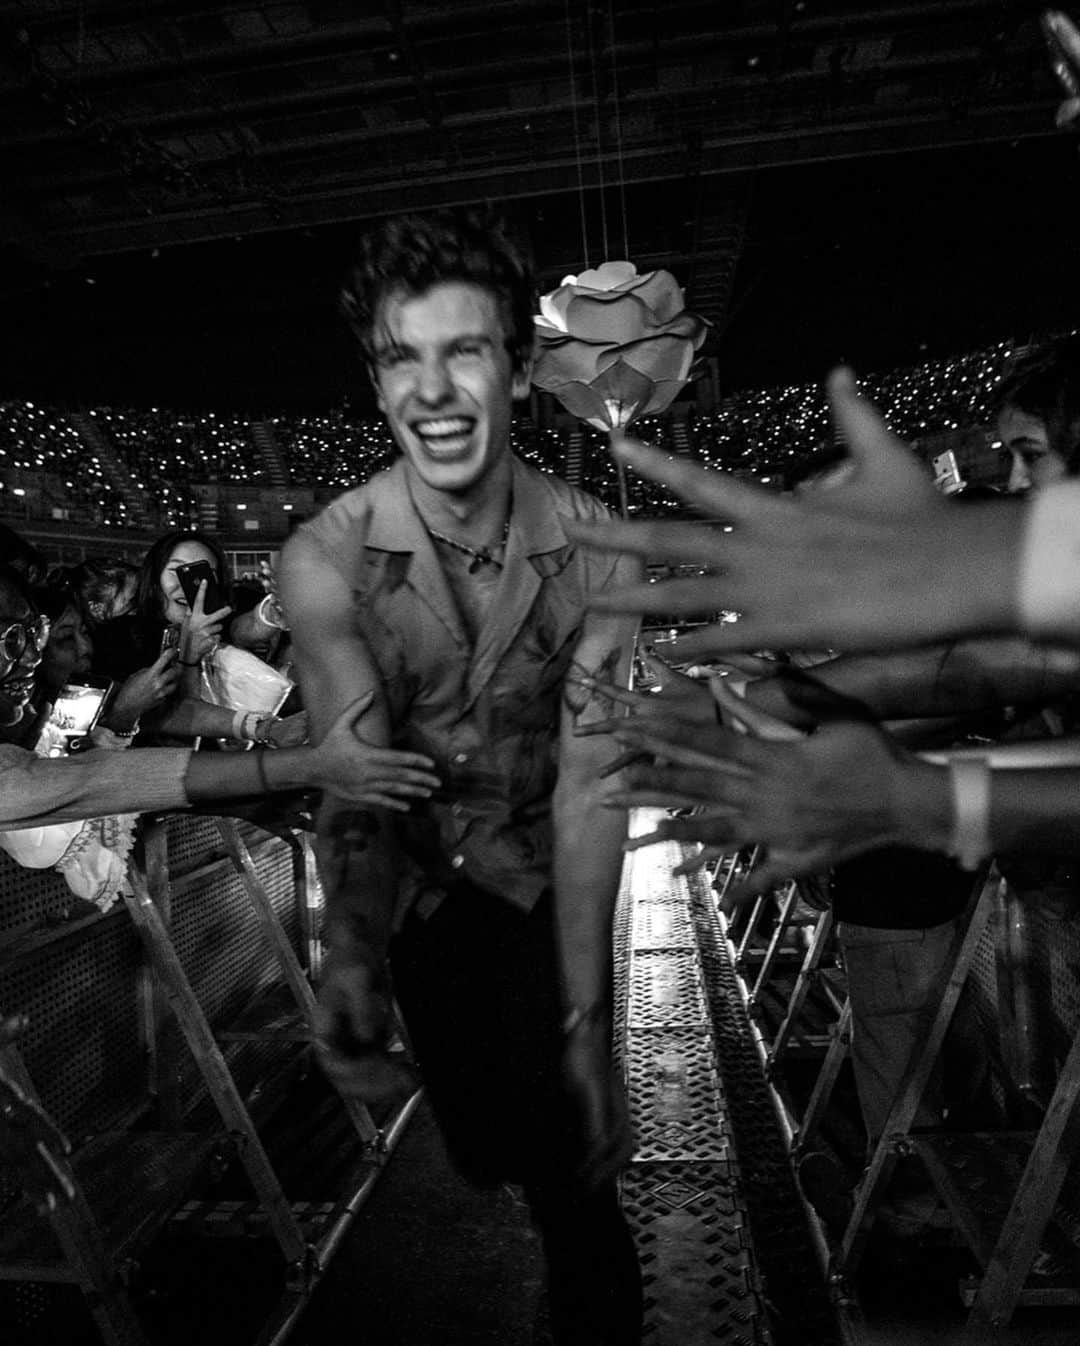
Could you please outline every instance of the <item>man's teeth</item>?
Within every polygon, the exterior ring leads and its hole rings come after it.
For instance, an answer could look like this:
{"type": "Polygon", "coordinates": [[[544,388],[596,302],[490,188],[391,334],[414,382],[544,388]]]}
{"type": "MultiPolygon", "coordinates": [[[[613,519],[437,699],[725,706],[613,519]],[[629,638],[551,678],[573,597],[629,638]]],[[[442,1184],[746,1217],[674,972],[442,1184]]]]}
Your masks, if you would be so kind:
{"type": "Polygon", "coordinates": [[[471,422],[463,418],[445,418],[434,420],[417,423],[415,427],[417,433],[425,439],[432,439],[455,438],[468,434],[471,429],[471,422]]]}

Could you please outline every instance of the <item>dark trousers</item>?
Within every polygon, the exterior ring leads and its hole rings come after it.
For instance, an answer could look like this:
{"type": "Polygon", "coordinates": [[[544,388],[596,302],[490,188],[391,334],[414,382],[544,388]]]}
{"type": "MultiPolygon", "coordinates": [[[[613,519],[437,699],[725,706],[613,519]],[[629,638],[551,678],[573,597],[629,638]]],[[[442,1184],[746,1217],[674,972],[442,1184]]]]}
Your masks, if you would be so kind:
{"type": "Polygon", "coordinates": [[[575,1115],[563,1089],[561,1015],[551,901],[546,895],[528,915],[478,890],[463,886],[451,893],[427,920],[411,913],[390,948],[395,990],[434,1112],[454,1163],[468,1179],[483,1186],[509,1181],[521,1184],[544,1242],[552,1329],[557,1346],[630,1346],[640,1340],[642,1303],[639,1263],[613,1184],[589,1191],[576,1177],[583,1149],[575,1115]]]}

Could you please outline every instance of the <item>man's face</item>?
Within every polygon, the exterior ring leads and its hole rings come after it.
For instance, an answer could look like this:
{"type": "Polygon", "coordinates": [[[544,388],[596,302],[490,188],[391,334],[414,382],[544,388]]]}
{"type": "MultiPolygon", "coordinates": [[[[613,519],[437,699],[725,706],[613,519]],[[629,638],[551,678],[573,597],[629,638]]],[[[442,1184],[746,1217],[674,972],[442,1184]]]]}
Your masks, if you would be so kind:
{"type": "Polygon", "coordinates": [[[998,417],[998,433],[1004,449],[1011,455],[1011,465],[1007,488],[1010,494],[1041,488],[1067,475],[1065,459],[1050,447],[1045,422],[1040,418],[1013,407],[1006,407],[998,417]]]}
{"type": "Polygon", "coordinates": [[[497,301],[488,291],[467,282],[442,282],[418,296],[392,295],[382,301],[374,334],[374,378],[379,405],[414,475],[432,490],[465,495],[508,453],[512,400],[528,393],[529,370],[514,370],[497,301]]]}

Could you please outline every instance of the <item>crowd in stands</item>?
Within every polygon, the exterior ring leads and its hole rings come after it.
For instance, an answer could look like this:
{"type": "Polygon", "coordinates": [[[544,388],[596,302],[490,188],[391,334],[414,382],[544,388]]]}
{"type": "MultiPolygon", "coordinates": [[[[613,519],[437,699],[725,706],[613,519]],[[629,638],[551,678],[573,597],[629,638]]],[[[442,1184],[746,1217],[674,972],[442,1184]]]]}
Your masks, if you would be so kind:
{"type": "Polygon", "coordinates": [[[293,483],[299,486],[321,486],[341,491],[359,484],[374,472],[387,465],[392,455],[392,443],[382,421],[350,421],[341,411],[322,416],[282,415],[273,417],[271,425],[293,483]]]}
{"type": "Polygon", "coordinates": [[[11,401],[0,404],[0,499],[4,513],[18,518],[28,513],[26,498],[30,492],[40,492],[41,500],[36,511],[50,517],[57,511],[56,517],[73,516],[90,523],[109,526],[124,526],[127,507],[97,455],[84,444],[78,433],[61,412],[37,406],[30,402],[11,401]]]}
{"type": "Polygon", "coordinates": [[[162,478],[179,483],[202,482],[264,484],[269,482],[267,464],[251,436],[251,424],[242,417],[211,412],[203,414],[180,413],[154,408],[138,410],[103,407],[90,412],[101,432],[108,438],[138,484],[144,488],[162,478]]]}
{"type": "MultiPolygon", "coordinates": [[[[63,411],[11,400],[0,405],[0,479],[10,518],[25,517],[28,511],[10,493],[23,489],[21,474],[30,473],[63,496],[63,505],[78,520],[118,528],[131,523],[127,492],[141,492],[155,524],[176,529],[199,521],[199,504],[194,485],[269,487],[275,483],[273,466],[256,440],[253,421],[234,415],[98,407],[85,414],[117,461],[119,472],[112,472],[63,411]]],[[[696,401],[677,404],[668,414],[635,422],[634,433],[668,452],[683,454],[718,469],[750,474],[785,488],[835,451],[825,398],[816,384],[745,390],[725,397],[715,410],[703,410],[696,401]]],[[[1018,347],[1004,342],[974,353],[863,379],[863,386],[896,432],[911,442],[971,427],[990,427],[993,391],[1018,347]]],[[[358,485],[390,462],[394,449],[383,422],[354,419],[340,410],[321,415],[280,414],[265,420],[290,486],[337,492],[358,485]]],[[[511,433],[515,451],[538,468],[571,478],[614,508],[621,507],[618,471],[606,450],[606,434],[590,426],[539,427],[528,417],[518,417],[511,433]]],[[[683,506],[662,484],[638,479],[626,482],[628,512],[639,515],[677,513],[683,506]]],[[[47,501],[35,512],[49,517],[47,501]]]]}

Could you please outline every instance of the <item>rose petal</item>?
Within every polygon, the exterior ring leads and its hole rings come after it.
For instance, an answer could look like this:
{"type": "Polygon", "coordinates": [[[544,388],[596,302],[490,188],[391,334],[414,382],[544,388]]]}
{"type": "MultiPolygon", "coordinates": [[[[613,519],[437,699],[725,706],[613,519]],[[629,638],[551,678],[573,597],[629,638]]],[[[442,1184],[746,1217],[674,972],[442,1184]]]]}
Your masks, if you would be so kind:
{"type": "Polygon", "coordinates": [[[654,331],[649,311],[632,293],[612,292],[607,294],[575,295],[572,299],[566,313],[567,332],[573,337],[589,341],[606,341],[618,346],[641,338],[654,331]]]}
{"type": "Polygon", "coordinates": [[[603,397],[588,384],[574,381],[549,390],[557,397],[566,410],[602,430],[607,430],[613,428],[603,397]]]}
{"type": "Polygon", "coordinates": [[[612,290],[618,286],[636,280],[637,270],[633,263],[625,260],[615,260],[602,263],[600,267],[584,271],[577,276],[574,283],[578,288],[600,291],[612,290]]]}
{"type": "Polygon", "coordinates": [[[592,382],[592,388],[605,402],[612,425],[624,428],[641,412],[641,408],[647,405],[653,394],[653,381],[625,362],[616,361],[592,382]]]}
{"type": "MultiPolygon", "coordinates": [[[[694,359],[695,350],[694,343],[685,337],[662,335],[627,344],[619,348],[616,357],[633,367],[640,373],[656,381],[674,379],[685,381],[694,359]]],[[[599,361],[599,367],[603,368],[607,361],[599,361]]]]}
{"type": "Polygon", "coordinates": [[[549,326],[566,332],[565,305],[561,306],[555,301],[559,291],[541,296],[539,302],[540,316],[549,326]]]}
{"type": "Polygon", "coordinates": [[[537,336],[544,342],[558,343],[571,339],[564,330],[549,326],[540,315],[533,315],[534,328],[537,336]]]}
{"type": "Polygon", "coordinates": [[[685,299],[681,288],[671,273],[663,270],[657,270],[642,278],[640,283],[635,285],[632,290],[633,295],[646,305],[654,323],[666,323],[685,310],[685,299]]]}
{"type": "Polygon", "coordinates": [[[657,414],[667,409],[686,385],[686,381],[681,379],[654,383],[651,397],[636,413],[637,417],[657,414]]]}
{"type": "Polygon", "coordinates": [[[550,345],[542,345],[537,354],[532,375],[534,383],[549,390],[572,381],[591,382],[603,367],[604,357],[616,348],[608,343],[587,343],[571,339],[550,345]]]}

